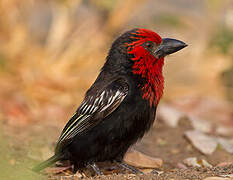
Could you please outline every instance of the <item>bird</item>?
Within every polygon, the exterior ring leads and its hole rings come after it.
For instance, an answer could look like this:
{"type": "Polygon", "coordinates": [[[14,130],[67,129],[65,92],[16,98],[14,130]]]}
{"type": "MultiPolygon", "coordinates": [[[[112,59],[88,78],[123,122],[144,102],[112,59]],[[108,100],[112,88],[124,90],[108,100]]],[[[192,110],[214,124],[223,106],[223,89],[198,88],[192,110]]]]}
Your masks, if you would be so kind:
{"type": "Polygon", "coordinates": [[[140,139],[151,127],[155,119],[157,106],[163,94],[164,84],[163,69],[164,61],[164,57],[185,48],[187,44],[179,40],[170,38],[163,38],[155,32],[151,30],[142,28],[134,28],[120,35],[112,44],[105,61],[95,81],[87,91],[83,100],[62,131],[56,145],[54,155],[49,159],[34,167],[32,170],[38,172],[50,166],[56,162],[68,160],[74,167],[75,171],[90,166],[99,175],[103,174],[97,165],[98,162],[116,162],[121,166],[135,173],[140,171],[123,161],[124,156],[129,148],[140,139]]]}

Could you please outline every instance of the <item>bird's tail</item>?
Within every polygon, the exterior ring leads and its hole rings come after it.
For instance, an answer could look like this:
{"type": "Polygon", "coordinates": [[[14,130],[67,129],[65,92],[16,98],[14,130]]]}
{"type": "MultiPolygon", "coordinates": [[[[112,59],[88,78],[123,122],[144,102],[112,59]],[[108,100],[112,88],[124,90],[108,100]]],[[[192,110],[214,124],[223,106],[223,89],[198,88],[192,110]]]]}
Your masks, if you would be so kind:
{"type": "Polygon", "coordinates": [[[60,156],[55,154],[56,155],[54,155],[45,161],[32,168],[33,171],[35,172],[39,172],[44,169],[50,166],[61,159],[61,157],[60,156]]]}

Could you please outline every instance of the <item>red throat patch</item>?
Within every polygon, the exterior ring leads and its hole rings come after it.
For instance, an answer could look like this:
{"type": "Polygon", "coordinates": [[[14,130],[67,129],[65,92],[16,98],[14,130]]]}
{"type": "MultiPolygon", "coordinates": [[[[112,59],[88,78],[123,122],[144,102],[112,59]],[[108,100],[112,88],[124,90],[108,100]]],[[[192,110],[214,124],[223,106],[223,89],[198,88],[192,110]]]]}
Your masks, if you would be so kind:
{"type": "Polygon", "coordinates": [[[164,87],[164,79],[162,73],[162,69],[164,62],[164,58],[157,59],[149,52],[142,46],[142,44],[148,41],[152,41],[156,43],[156,44],[160,44],[162,40],[160,36],[154,32],[149,30],[143,29],[138,29],[138,32],[132,35],[137,35],[131,37],[137,39],[131,43],[127,44],[128,48],[128,53],[134,55],[133,61],[135,61],[133,67],[133,73],[139,75],[143,78],[144,78],[146,82],[143,85],[139,84],[143,92],[143,98],[149,100],[151,107],[152,105],[156,105],[160,102],[159,101],[162,96],[164,87]]]}

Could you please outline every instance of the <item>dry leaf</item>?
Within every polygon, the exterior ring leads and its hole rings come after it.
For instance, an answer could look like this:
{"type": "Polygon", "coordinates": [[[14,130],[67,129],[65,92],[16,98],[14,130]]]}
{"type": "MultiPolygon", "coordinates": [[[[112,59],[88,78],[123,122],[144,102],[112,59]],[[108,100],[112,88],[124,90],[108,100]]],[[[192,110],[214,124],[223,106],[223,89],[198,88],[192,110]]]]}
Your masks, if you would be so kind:
{"type": "Polygon", "coordinates": [[[232,178],[229,180],[232,180],[233,178],[233,174],[227,174],[225,175],[221,175],[221,177],[227,177],[232,178]]]}
{"type": "Polygon", "coordinates": [[[233,153],[233,144],[229,143],[231,142],[223,138],[217,138],[218,143],[220,144],[222,148],[226,150],[227,152],[232,153],[233,153]]]}
{"type": "Polygon", "coordinates": [[[232,115],[233,111],[232,106],[231,104],[225,101],[217,99],[200,97],[186,97],[173,102],[173,105],[178,109],[186,114],[190,114],[188,115],[193,116],[203,119],[208,120],[217,124],[219,124],[233,127],[232,115]]]}
{"type": "Polygon", "coordinates": [[[231,180],[229,178],[217,177],[208,177],[203,180],[231,180]]]}
{"type": "Polygon", "coordinates": [[[166,104],[162,104],[164,105],[160,105],[157,112],[158,117],[159,117],[168,125],[172,127],[176,127],[178,123],[179,120],[183,117],[184,117],[184,114],[181,112],[177,110],[173,107],[166,104]]]}
{"type": "Polygon", "coordinates": [[[224,162],[220,163],[216,166],[218,167],[222,167],[226,166],[233,165],[233,162],[224,162]]]}
{"type": "Polygon", "coordinates": [[[124,158],[124,161],[129,164],[136,167],[151,168],[159,168],[161,167],[163,163],[162,159],[158,158],[155,158],[144,154],[140,152],[133,149],[131,149],[131,150],[127,152],[124,158]]]}
{"type": "Polygon", "coordinates": [[[71,166],[67,166],[65,167],[55,167],[47,168],[46,171],[47,174],[57,174],[65,171],[66,170],[70,169],[73,167],[71,166]]]}
{"type": "Polygon", "coordinates": [[[185,136],[190,140],[194,147],[198,149],[198,150],[204,154],[208,154],[208,155],[212,154],[215,150],[217,146],[218,143],[217,143],[216,139],[201,132],[197,130],[190,130],[185,132],[185,136]]]}
{"type": "Polygon", "coordinates": [[[212,125],[209,121],[201,119],[195,116],[189,116],[189,120],[190,120],[194,129],[207,133],[211,132],[212,128],[212,125]]]}
{"type": "Polygon", "coordinates": [[[216,133],[220,135],[227,136],[233,136],[233,127],[229,126],[231,127],[225,126],[221,126],[221,125],[216,128],[216,133]]]}

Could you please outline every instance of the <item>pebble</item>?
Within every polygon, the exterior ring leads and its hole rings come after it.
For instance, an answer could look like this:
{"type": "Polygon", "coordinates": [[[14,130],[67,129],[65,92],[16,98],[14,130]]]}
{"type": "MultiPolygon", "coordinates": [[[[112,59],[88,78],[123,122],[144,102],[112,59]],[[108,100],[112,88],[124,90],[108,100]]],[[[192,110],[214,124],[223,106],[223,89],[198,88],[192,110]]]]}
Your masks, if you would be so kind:
{"type": "Polygon", "coordinates": [[[209,168],[214,167],[204,159],[199,160],[195,157],[189,157],[191,158],[187,158],[183,160],[183,163],[188,166],[195,167],[211,167],[209,168]]]}
{"type": "Polygon", "coordinates": [[[195,157],[189,157],[191,158],[187,158],[183,160],[184,164],[188,166],[195,167],[201,167],[201,165],[197,162],[197,158],[195,157]]]}
{"type": "Polygon", "coordinates": [[[213,166],[204,159],[202,159],[201,162],[204,167],[208,167],[212,168],[213,166]]]}
{"type": "Polygon", "coordinates": [[[188,167],[182,163],[178,163],[177,166],[178,168],[183,169],[188,169],[188,167]]]}

